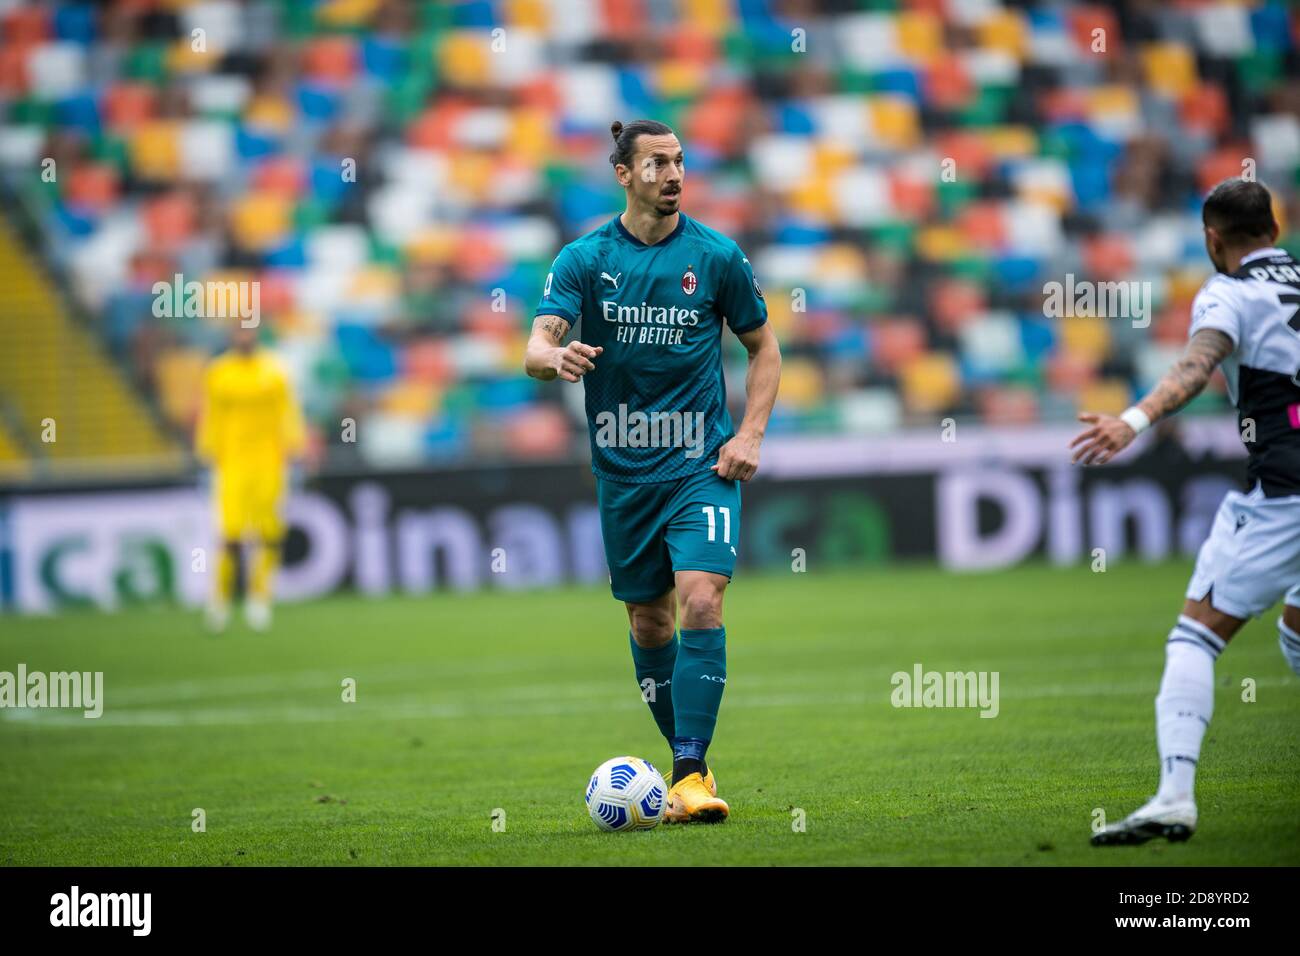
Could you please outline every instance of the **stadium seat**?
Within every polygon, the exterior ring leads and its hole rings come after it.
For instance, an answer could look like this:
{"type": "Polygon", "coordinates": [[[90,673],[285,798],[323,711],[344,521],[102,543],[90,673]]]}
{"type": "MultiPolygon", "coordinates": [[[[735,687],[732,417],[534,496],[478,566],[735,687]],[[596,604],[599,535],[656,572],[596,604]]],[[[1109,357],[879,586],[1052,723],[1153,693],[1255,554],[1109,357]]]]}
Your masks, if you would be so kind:
{"type": "MultiPolygon", "coordinates": [[[[147,308],[148,275],[255,276],[262,282],[262,307],[281,352],[303,363],[302,389],[315,416],[374,404],[389,423],[363,454],[447,458],[521,437],[530,421],[546,434],[520,454],[550,453],[561,425],[583,437],[555,394],[514,384],[535,298],[559,246],[610,217],[622,200],[608,169],[610,119],[653,115],[676,125],[686,142],[688,211],[739,240],[766,289],[772,326],[793,351],[774,427],[800,429],[839,419],[865,429],[947,413],[1004,423],[1071,413],[1086,386],[1102,399],[1138,387],[1140,357],[1100,319],[1042,316],[1043,284],[1066,274],[1100,282],[1139,273],[1166,289],[1150,333],[1160,349],[1186,335],[1186,308],[1207,271],[1195,209],[1198,195],[1249,165],[1275,190],[1285,232],[1295,231],[1300,124],[1285,105],[1296,78],[1297,14],[1283,3],[1203,3],[1120,16],[1106,4],[872,3],[850,13],[807,15],[817,55],[798,53],[789,23],[768,4],[702,0],[669,8],[632,0],[596,5],[594,17],[562,16],[547,3],[512,0],[414,4],[400,17],[373,0],[278,5],[276,17],[247,16],[239,3],[183,4],[147,22],[146,6],[115,2],[111,26],[100,6],[22,4],[0,14],[0,176],[44,233],[93,332],[171,423],[187,421],[180,368],[218,340],[207,323],[156,327],[147,308]],[[29,170],[56,156],[58,177],[35,183],[29,170]],[[626,58],[616,52],[639,43],[654,56],[626,58]],[[903,395],[892,407],[878,391],[897,383],[903,395]],[[1135,69],[1109,69],[1122,54],[1135,69]]],[[[9,446],[28,455],[25,430],[9,446]]]]}

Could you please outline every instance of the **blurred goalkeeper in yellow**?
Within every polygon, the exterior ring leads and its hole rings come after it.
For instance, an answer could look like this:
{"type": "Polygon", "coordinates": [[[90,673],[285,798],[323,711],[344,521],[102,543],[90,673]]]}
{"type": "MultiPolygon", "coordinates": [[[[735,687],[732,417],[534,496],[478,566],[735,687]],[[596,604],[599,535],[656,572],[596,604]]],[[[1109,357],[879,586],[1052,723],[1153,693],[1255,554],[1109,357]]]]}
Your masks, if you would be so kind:
{"type": "Polygon", "coordinates": [[[250,538],[254,545],[243,610],[249,626],[260,631],[270,627],[274,575],[279,563],[285,528],[281,513],[289,466],[304,450],[303,419],[285,371],[271,352],[258,346],[256,329],[238,326],[232,335],[230,350],[210,361],[204,377],[202,408],[195,449],[201,461],[211,467],[214,508],[220,542],[215,578],[206,616],[209,629],[220,632],[228,623],[241,544],[250,538]]]}

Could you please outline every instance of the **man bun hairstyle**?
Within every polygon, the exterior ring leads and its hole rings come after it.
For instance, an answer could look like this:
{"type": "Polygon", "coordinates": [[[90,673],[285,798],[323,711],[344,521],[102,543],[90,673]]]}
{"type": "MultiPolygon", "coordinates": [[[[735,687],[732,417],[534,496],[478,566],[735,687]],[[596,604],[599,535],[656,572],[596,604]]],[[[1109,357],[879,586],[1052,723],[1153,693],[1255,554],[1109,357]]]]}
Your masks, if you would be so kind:
{"type": "Polygon", "coordinates": [[[1204,225],[1215,229],[1225,241],[1232,243],[1272,239],[1279,229],[1273,213],[1271,196],[1266,187],[1255,181],[1238,178],[1231,178],[1218,183],[1204,201],[1202,216],[1204,225]]]}
{"type": "Polygon", "coordinates": [[[608,158],[613,166],[621,165],[631,166],[637,137],[644,135],[673,135],[674,131],[665,124],[654,120],[640,119],[625,125],[617,120],[612,123],[610,129],[616,146],[608,158]]]}

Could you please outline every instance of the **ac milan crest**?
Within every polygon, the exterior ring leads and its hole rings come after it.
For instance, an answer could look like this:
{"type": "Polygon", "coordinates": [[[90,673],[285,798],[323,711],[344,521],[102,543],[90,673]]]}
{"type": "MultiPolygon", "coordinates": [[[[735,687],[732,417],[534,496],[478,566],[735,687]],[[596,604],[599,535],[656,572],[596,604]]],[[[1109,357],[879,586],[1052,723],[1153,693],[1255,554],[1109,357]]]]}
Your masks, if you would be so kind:
{"type": "Polygon", "coordinates": [[[692,270],[689,268],[683,275],[681,282],[681,286],[684,293],[688,295],[693,295],[698,287],[698,279],[692,270]]]}

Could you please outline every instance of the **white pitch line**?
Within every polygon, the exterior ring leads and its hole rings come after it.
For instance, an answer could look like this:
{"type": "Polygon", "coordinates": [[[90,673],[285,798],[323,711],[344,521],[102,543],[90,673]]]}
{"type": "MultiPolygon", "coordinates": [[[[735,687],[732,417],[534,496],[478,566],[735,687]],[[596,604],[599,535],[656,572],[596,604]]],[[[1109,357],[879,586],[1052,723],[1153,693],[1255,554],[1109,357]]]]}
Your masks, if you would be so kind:
{"type": "MultiPolygon", "coordinates": [[[[343,663],[335,670],[310,670],[276,674],[260,674],[195,679],[155,684],[134,685],[113,690],[113,698],[120,702],[182,701],[281,693],[287,689],[306,689],[337,690],[343,677],[354,677],[369,683],[386,683],[424,679],[431,683],[453,677],[530,671],[551,658],[503,658],[432,664],[409,663],[376,668],[366,665],[354,669],[343,663]]],[[[111,676],[111,671],[106,674],[106,684],[111,676]]]]}
{"type": "MultiPolygon", "coordinates": [[[[611,686],[608,681],[536,683],[502,687],[449,686],[455,677],[492,672],[499,674],[536,670],[535,663],[529,663],[491,668],[405,665],[344,673],[346,667],[335,671],[301,671],[276,676],[264,675],[189,680],[181,682],[106,689],[106,705],[153,705],[171,701],[209,703],[215,698],[232,697],[254,698],[263,697],[282,698],[292,691],[314,691],[333,696],[338,693],[342,676],[357,677],[359,690],[414,684],[427,687],[439,697],[500,697],[545,698],[605,693],[611,686]]],[[[757,675],[743,679],[744,691],[772,687],[828,686],[826,672],[817,670],[786,671],[778,675],[757,675]]],[[[912,664],[864,669],[852,678],[855,686],[889,685],[891,676],[901,670],[910,675],[912,664]]],[[[1027,696],[1075,696],[1075,685],[1051,684],[1032,690],[1027,696]]],[[[971,666],[948,668],[956,672],[978,672],[989,668],[971,666]]],[[[1024,672],[1040,671],[1045,668],[1025,667],[1024,672]]],[[[1006,671],[1002,671],[1004,686],[1008,680],[1006,671]]],[[[1159,681],[1154,666],[1152,681],[1159,681]]]]}
{"type": "MultiPolygon", "coordinates": [[[[627,692],[614,692],[606,685],[531,685],[511,691],[519,696],[517,705],[500,692],[491,695],[485,706],[450,702],[433,702],[421,697],[406,697],[371,706],[339,703],[328,707],[277,706],[200,708],[185,710],[107,708],[101,718],[89,722],[78,710],[0,710],[5,722],[29,728],[54,728],[99,726],[164,727],[332,723],[344,720],[450,720],[565,715],[640,708],[640,702],[627,692]]],[[[727,709],[845,706],[888,703],[889,691],[874,693],[835,694],[823,692],[776,694],[733,693],[726,698],[727,709]]],[[[1001,693],[999,702],[1004,716],[1016,701],[1052,698],[1139,697],[1152,693],[1151,682],[1125,685],[1044,685],[1001,693]]],[[[1293,678],[1259,679],[1256,687],[1270,688],[1294,685],[1293,678]]]]}

